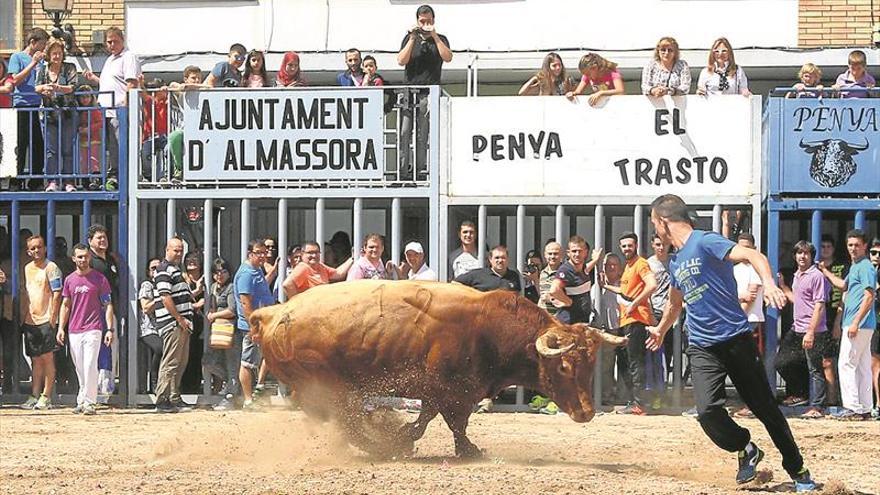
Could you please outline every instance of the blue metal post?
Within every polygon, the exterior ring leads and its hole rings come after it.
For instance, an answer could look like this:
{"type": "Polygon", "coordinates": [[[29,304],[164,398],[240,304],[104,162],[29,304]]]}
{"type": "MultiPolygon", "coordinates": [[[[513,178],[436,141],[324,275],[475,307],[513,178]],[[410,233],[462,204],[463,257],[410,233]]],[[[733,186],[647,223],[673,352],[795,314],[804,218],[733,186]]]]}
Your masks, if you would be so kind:
{"type": "MultiPolygon", "coordinates": [[[[771,388],[775,392],[776,384],[775,358],[778,346],[777,327],[779,312],[772,308],[768,308],[765,320],[765,351],[764,358],[765,368],[771,388]]],[[[776,274],[779,268],[779,235],[780,219],[779,212],[770,208],[768,212],[768,225],[767,230],[768,234],[767,255],[771,269],[771,273],[776,274]]]]}
{"type": "Polygon", "coordinates": [[[91,226],[92,206],[92,201],[87,199],[83,201],[83,215],[81,226],[81,242],[87,243],[87,236],[88,230],[91,226]]]}
{"type": "Polygon", "coordinates": [[[55,250],[54,248],[55,244],[54,240],[56,236],[56,202],[51,199],[47,201],[46,217],[47,215],[47,223],[46,238],[45,242],[47,247],[47,253],[48,259],[53,260],[55,259],[55,250]]]}
{"type": "Polygon", "coordinates": [[[816,210],[812,211],[811,226],[811,241],[814,246],[818,249],[821,245],[822,223],[822,210],[816,210]]]}
{"type": "Polygon", "coordinates": [[[12,309],[13,335],[15,343],[13,345],[16,357],[11,366],[14,388],[9,393],[13,394],[18,393],[19,373],[18,362],[19,364],[21,338],[18,332],[19,290],[20,271],[18,268],[20,265],[20,251],[19,247],[20,243],[20,201],[14,200],[11,207],[11,230],[10,234],[11,240],[11,274],[12,292],[12,309]]]}
{"type": "MultiPolygon", "coordinates": [[[[117,252],[127,256],[129,240],[128,217],[128,194],[129,186],[128,172],[129,168],[128,139],[128,109],[119,108],[116,113],[119,122],[118,179],[117,214],[119,238],[117,242],[117,252]]],[[[117,332],[119,357],[119,370],[127,370],[129,366],[129,346],[131,339],[127,339],[129,307],[114,308],[119,318],[119,324],[117,332]]],[[[129,273],[129,262],[119,263],[119,298],[119,305],[126,305],[135,304],[129,300],[129,290],[135,282],[130,280],[129,273]]],[[[127,373],[120,372],[120,394],[122,402],[127,404],[129,391],[133,388],[129,382],[127,373]]]]}
{"type": "Polygon", "coordinates": [[[863,210],[858,210],[855,212],[854,225],[855,229],[865,230],[866,222],[866,212],[863,210]]]}

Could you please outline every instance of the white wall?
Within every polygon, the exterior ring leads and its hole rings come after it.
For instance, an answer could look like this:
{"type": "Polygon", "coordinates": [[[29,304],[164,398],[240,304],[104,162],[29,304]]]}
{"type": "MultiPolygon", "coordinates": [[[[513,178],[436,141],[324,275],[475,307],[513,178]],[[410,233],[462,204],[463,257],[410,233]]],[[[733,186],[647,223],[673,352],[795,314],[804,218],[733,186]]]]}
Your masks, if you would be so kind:
{"type": "MultiPolygon", "coordinates": [[[[622,2],[587,0],[482,0],[473,4],[456,0],[440,0],[434,3],[437,30],[449,37],[452,50],[494,51],[580,48],[626,50],[653,48],[658,38],[665,35],[675,36],[682,48],[706,48],[717,36],[727,36],[735,47],[754,46],[797,46],[797,0],[626,0],[622,2]]],[[[126,16],[129,46],[137,53],[145,55],[175,54],[190,51],[226,51],[232,42],[242,42],[246,47],[282,51],[341,51],[355,45],[365,51],[397,51],[407,28],[414,24],[418,0],[257,0],[240,2],[128,2],[126,16]]]]}

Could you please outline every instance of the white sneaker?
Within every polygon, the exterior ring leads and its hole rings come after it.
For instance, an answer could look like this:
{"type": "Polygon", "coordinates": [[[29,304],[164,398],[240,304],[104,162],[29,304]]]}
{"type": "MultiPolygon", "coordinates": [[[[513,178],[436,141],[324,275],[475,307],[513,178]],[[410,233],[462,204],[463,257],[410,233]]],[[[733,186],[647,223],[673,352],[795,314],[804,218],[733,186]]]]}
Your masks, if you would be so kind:
{"type": "Polygon", "coordinates": [[[58,187],[56,182],[54,181],[50,181],[46,187],[44,192],[54,192],[58,190],[58,187]]]}
{"type": "Polygon", "coordinates": [[[64,188],[66,192],[75,192],[77,191],[77,187],[73,184],[69,183],[65,185],[64,188]]]}

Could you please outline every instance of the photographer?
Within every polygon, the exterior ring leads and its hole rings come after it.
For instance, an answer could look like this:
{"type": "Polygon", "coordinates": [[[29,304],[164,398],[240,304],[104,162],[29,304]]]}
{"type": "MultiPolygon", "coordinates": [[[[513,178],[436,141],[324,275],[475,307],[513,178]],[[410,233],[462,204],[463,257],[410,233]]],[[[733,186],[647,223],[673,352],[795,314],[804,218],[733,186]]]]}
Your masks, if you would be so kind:
{"type": "MultiPolygon", "coordinates": [[[[422,5],[416,10],[417,25],[411,28],[402,41],[401,48],[397,58],[399,65],[405,66],[405,85],[439,85],[441,80],[442,63],[452,61],[452,55],[447,38],[436,31],[434,23],[434,10],[428,5],[422,5]]],[[[401,180],[413,180],[413,172],[410,149],[413,127],[413,117],[418,118],[416,144],[416,180],[427,178],[428,93],[425,89],[410,93],[405,93],[402,102],[402,120],[399,144],[400,168],[401,180]]]]}
{"type": "Polygon", "coordinates": [[[527,252],[525,261],[526,265],[523,270],[524,288],[524,294],[527,299],[537,304],[540,296],[539,291],[540,274],[543,267],[543,261],[538,250],[531,250],[527,252]]]}

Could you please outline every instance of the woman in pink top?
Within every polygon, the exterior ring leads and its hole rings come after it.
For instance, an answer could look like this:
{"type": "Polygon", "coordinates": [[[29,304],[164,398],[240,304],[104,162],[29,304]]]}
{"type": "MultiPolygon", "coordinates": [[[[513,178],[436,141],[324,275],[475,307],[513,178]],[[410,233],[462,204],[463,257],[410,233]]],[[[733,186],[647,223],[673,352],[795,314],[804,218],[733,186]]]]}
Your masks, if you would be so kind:
{"type": "Polygon", "coordinates": [[[573,92],[566,93],[566,97],[573,101],[577,95],[583,94],[589,84],[593,91],[587,100],[591,106],[596,106],[602,97],[606,96],[621,95],[625,93],[623,80],[617,68],[617,64],[609,61],[595,53],[588,53],[581,58],[579,65],[579,70],[582,75],[581,81],[573,92]]]}

